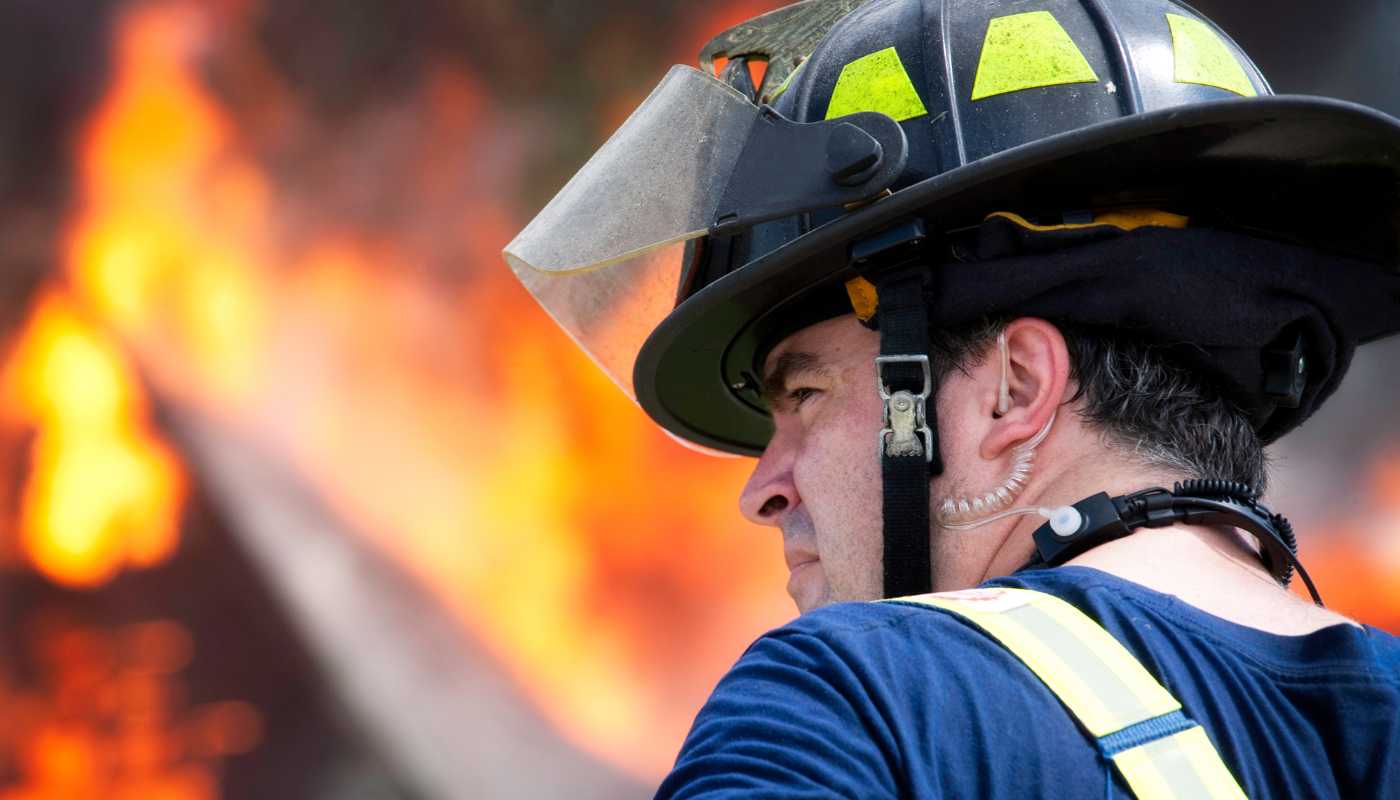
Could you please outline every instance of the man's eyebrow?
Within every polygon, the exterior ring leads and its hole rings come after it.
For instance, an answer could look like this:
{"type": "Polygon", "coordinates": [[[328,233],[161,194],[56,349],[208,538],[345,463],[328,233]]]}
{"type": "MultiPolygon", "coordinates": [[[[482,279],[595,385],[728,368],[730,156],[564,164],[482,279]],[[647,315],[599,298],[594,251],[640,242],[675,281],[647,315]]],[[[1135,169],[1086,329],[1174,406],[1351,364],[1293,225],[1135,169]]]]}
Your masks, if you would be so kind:
{"type": "Polygon", "coordinates": [[[799,374],[826,373],[826,366],[822,359],[814,353],[801,351],[793,351],[779,356],[770,372],[763,376],[761,383],[763,396],[770,408],[778,408],[787,398],[787,382],[793,376],[799,374]]]}

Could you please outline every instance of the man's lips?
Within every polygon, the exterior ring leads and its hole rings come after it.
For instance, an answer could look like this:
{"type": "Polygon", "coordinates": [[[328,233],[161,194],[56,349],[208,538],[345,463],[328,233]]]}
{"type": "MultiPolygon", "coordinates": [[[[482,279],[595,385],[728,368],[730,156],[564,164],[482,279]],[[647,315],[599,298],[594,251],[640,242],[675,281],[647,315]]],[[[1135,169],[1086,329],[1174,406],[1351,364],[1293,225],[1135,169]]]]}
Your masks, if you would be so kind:
{"type": "Polygon", "coordinates": [[[778,520],[783,533],[783,552],[785,562],[790,572],[786,591],[797,602],[799,609],[804,611],[814,607],[822,593],[821,566],[816,544],[815,527],[801,502],[786,510],[778,520]]]}
{"type": "Polygon", "coordinates": [[[794,572],[800,568],[807,565],[818,561],[819,557],[815,553],[808,551],[796,550],[788,550],[784,549],[784,555],[786,564],[791,572],[794,572]]]}

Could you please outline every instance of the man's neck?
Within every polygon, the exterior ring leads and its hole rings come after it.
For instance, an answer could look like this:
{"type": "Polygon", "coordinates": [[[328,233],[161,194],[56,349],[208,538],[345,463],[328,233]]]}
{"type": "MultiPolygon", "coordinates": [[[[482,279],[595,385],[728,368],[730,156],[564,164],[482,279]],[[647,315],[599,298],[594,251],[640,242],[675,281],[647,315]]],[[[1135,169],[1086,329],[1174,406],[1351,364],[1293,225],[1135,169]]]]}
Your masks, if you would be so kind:
{"type": "Polygon", "coordinates": [[[1257,555],[1232,528],[1178,525],[1169,528],[1140,530],[1127,537],[1099,546],[1066,563],[1095,568],[1176,598],[1207,613],[1246,626],[1281,635],[1303,635],[1327,626],[1351,622],[1344,617],[1321,608],[1278,585],[1264,568],[1257,555]]]}
{"type": "MultiPolygon", "coordinates": [[[[1345,617],[1323,609],[1279,586],[1264,568],[1251,541],[1232,528],[1178,525],[1167,528],[1139,530],[1127,537],[1101,545],[1067,562],[1071,565],[1091,567],[1166,594],[1213,615],[1246,626],[1281,635],[1303,635],[1330,625],[1350,623],[1345,617]]],[[[1028,504],[1052,507],[1070,504],[1102,491],[1114,496],[1160,485],[1171,487],[1172,480],[1140,471],[1109,468],[1061,475],[1042,488],[1028,504]]],[[[1037,515],[1018,519],[992,564],[993,574],[1007,574],[1030,558],[1035,549],[1030,534],[1045,521],[1037,515]]]]}

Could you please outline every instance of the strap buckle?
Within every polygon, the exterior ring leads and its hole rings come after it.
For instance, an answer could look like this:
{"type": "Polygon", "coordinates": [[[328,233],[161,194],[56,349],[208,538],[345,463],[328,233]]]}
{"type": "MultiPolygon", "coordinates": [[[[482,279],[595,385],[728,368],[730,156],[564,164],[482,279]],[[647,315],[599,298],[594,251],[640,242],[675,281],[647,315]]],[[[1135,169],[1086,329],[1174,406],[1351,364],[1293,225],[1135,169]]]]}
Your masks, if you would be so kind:
{"type": "Polygon", "coordinates": [[[933,455],[931,444],[933,437],[925,412],[925,403],[932,393],[932,375],[928,355],[877,356],[876,363],[878,391],[883,402],[882,428],[879,434],[879,451],[882,457],[912,456],[922,454],[926,462],[931,462],[933,455]],[[893,393],[887,392],[884,371],[885,365],[898,363],[919,364],[923,378],[923,390],[917,394],[907,390],[900,390],[893,393]],[[924,434],[921,441],[916,433],[924,434]]]}

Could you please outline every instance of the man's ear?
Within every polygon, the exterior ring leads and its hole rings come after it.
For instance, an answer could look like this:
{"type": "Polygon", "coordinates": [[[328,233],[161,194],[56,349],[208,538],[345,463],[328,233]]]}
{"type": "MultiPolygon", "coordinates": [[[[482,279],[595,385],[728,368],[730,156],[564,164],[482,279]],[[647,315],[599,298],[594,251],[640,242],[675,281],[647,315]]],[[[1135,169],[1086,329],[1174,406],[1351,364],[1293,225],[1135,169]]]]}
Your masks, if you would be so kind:
{"type": "Polygon", "coordinates": [[[978,390],[978,398],[986,398],[984,413],[993,418],[980,445],[981,457],[993,461],[1014,445],[1033,437],[1045,426],[1064,399],[1070,379],[1069,355],[1063,335],[1056,326],[1042,319],[1024,316],[1008,324],[1004,333],[1008,356],[1004,360],[999,353],[991,353],[984,361],[984,368],[978,371],[990,384],[985,391],[978,390]],[[1004,413],[998,413],[1003,362],[1007,365],[1005,379],[1012,406],[1004,413]]]}

